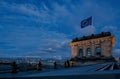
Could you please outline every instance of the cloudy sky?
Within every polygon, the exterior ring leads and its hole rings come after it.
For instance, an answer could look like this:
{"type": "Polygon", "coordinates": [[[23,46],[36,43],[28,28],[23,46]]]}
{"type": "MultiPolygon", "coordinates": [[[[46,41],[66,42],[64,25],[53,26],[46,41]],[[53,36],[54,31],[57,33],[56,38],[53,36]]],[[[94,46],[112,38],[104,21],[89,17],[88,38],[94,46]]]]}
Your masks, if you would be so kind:
{"type": "Polygon", "coordinates": [[[113,55],[116,56],[120,56],[119,51],[120,53],[120,41],[119,43],[120,37],[120,9],[119,0],[0,0],[0,56],[31,56],[50,57],[59,56],[66,57],[70,57],[71,52],[69,44],[72,38],[79,37],[84,35],[88,35],[94,33],[99,33],[103,31],[109,31],[114,35],[116,36],[116,44],[113,50],[113,55]],[[90,26],[83,29],[80,28],[80,23],[81,21],[90,16],[94,17],[93,18],[93,26],[90,26]]]}

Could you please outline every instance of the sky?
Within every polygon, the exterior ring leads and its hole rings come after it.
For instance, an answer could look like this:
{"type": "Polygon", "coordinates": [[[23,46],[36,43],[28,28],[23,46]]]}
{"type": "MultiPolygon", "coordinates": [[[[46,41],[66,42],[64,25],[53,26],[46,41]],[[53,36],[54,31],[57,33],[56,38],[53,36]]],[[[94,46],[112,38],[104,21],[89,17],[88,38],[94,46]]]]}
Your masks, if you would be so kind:
{"type": "Polygon", "coordinates": [[[100,33],[103,31],[110,31],[116,38],[116,43],[113,49],[113,55],[117,57],[120,57],[120,41],[119,43],[120,37],[120,26],[119,28],[120,22],[120,4],[119,6],[120,1],[118,0],[0,0],[0,57],[13,56],[29,56],[50,57],[57,57],[55,58],[62,57],[70,57],[71,55],[71,49],[69,43],[72,39],[76,37],[80,37],[84,35],[88,35],[93,33],[98,34],[96,33],[100,33]],[[92,16],[93,18],[93,25],[85,28],[81,29],[80,24],[81,21],[91,16],[92,16]]]}

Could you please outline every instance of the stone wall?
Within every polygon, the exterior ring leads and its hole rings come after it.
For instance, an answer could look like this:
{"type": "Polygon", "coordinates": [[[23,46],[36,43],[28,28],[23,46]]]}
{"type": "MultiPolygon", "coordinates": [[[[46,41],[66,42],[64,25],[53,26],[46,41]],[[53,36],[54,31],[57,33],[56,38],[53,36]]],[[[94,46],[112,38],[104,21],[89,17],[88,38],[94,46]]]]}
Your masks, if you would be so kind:
{"type": "Polygon", "coordinates": [[[72,58],[77,57],[79,57],[78,54],[79,56],[78,52],[79,54],[79,49],[83,49],[83,56],[87,56],[87,49],[90,48],[91,50],[92,56],[96,56],[95,49],[97,47],[101,47],[101,55],[107,57],[113,56],[112,55],[112,47],[114,46],[115,40],[114,41],[115,37],[113,36],[107,36],[105,37],[97,38],[93,39],[85,40],[75,42],[71,42],[70,44],[72,53],[72,58]]]}

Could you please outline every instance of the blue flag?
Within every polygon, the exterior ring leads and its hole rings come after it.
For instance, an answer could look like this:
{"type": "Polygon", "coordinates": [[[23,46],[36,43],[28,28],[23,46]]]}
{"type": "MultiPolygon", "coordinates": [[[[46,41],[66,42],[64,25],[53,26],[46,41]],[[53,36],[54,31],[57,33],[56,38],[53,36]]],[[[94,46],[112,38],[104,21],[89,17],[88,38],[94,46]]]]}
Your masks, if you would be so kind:
{"type": "Polygon", "coordinates": [[[92,16],[88,18],[83,20],[82,22],[81,20],[81,28],[83,28],[87,26],[92,25],[92,16]]]}

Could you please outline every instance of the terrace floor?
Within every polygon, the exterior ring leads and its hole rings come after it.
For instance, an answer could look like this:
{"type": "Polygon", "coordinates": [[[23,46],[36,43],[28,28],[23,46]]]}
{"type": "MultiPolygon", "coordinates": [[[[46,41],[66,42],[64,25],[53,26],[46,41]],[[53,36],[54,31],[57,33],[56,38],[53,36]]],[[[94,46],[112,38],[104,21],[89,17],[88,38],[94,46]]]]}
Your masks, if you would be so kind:
{"type": "Polygon", "coordinates": [[[37,79],[35,78],[40,79],[38,78],[47,79],[57,79],[55,78],[60,79],[81,79],[79,78],[84,79],[82,78],[87,79],[108,79],[106,78],[113,79],[120,79],[120,70],[117,66],[116,63],[112,62],[107,62],[109,63],[100,64],[85,66],[80,67],[66,68],[53,70],[45,71],[36,71],[24,72],[20,72],[16,74],[10,74],[12,73],[4,74],[0,74],[0,78],[19,78],[17,79],[26,78],[31,78],[35,79],[33,78],[37,79]]]}

